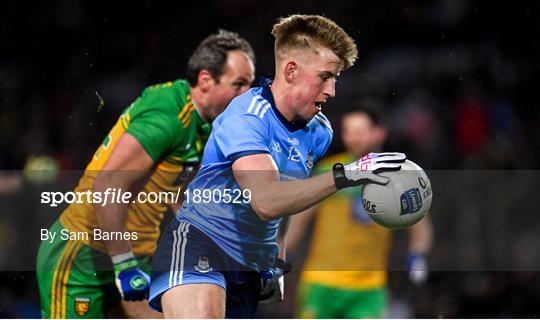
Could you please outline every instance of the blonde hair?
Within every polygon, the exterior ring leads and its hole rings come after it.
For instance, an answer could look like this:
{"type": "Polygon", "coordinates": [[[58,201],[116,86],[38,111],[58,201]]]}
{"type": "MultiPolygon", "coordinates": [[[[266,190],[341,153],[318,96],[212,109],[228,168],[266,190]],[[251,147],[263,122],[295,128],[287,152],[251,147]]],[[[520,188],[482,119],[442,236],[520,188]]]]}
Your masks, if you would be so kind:
{"type": "Polygon", "coordinates": [[[314,48],[319,45],[329,48],[333,53],[337,55],[342,62],[342,69],[346,69],[352,66],[357,58],[358,53],[356,45],[353,39],[340,27],[336,23],[329,19],[318,15],[302,15],[297,14],[282,18],[273,26],[272,34],[275,38],[275,49],[276,61],[286,51],[292,49],[297,49],[314,48]]]}

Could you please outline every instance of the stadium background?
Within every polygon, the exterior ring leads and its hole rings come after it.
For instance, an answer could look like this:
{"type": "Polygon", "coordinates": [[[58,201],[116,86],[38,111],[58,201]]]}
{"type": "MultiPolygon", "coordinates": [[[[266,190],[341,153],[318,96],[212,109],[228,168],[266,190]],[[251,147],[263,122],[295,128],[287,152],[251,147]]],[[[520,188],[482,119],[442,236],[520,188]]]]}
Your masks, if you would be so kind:
{"type": "MultiPolygon", "coordinates": [[[[28,225],[46,227],[61,211],[40,206],[37,193],[52,186],[23,184],[21,188],[9,188],[8,177],[18,174],[31,155],[47,155],[57,160],[63,173],[82,169],[121,111],[148,85],[182,77],[188,56],[202,38],[220,28],[236,31],[252,43],[257,56],[257,76],[267,76],[273,73],[271,26],[279,16],[294,13],[322,13],[333,19],[356,39],[359,50],[359,60],[353,68],[343,73],[337,84],[337,97],[323,107],[338,133],[340,113],[361,104],[375,105],[382,109],[391,134],[385,150],[399,150],[431,172],[435,194],[432,216],[435,228],[435,244],[429,260],[433,270],[426,285],[417,288],[408,282],[402,266],[404,235],[398,232],[391,276],[393,315],[426,317],[537,317],[540,310],[539,220],[534,201],[540,161],[540,99],[538,95],[540,56],[538,2],[483,2],[459,0],[366,2],[362,1],[201,1],[174,6],[148,1],[113,3],[66,0],[34,3],[0,2],[0,140],[0,223],[0,317],[39,317],[38,296],[33,274],[30,269],[13,267],[15,261],[32,266],[37,246],[37,234],[28,235],[28,225]],[[97,95],[105,99],[102,108],[97,95]]],[[[264,317],[290,317],[294,298],[290,295],[284,304],[259,312],[264,317]]],[[[329,153],[339,152],[343,146],[336,138],[329,153]]],[[[68,190],[74,185],[64,181],[62,187],[68,190]]]]}

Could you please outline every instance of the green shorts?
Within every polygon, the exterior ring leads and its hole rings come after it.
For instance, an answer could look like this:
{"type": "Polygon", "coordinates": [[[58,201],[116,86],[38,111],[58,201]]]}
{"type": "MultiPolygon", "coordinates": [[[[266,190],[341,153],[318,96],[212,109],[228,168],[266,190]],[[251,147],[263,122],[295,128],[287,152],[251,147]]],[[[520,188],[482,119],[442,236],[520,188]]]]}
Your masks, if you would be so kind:
{"type": "Polygon", "coordinates": [[[317,284],[301,282],[299,286],[298,309],[298,317],[303,318],[381,318],[385,316],[387,307],[387,292],[385,287],[367,290],[359,290],[336,288],[317,284]]]}
{"type": "MultiPolygon", "coordinates": [[[[108,255],[87,246],[76,240],[62,240],[61,236],[62,226],[57,220],[48,231],[57,233],[53,242],[47,241],[42,241],[38,252],[36,273],[41,303],[41,317],[46,318],[104,318],[108,309],[117,306],[120,301],[120,295],[115,285],[115,276],[112,264],[108,255]]],[[[146,272],[150,272],[151,260],[148,256],[139,260],[141,269],[146,272]]]]}

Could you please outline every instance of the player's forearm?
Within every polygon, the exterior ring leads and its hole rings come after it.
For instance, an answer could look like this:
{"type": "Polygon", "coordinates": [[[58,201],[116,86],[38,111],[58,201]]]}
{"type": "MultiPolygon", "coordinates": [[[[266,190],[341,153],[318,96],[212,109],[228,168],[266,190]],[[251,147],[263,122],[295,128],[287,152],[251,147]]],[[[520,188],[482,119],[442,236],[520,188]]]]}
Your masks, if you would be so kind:
{"type": "Polygon", "coordinates": [[[272,182],[260,192],[254,192],[252,189],[252,206],[262,219],[266,221],[281,217],[293,215],[306,210],[337,191],[332,173],[330,172],[309,179],[284,182],[272,182]]]}
{"type": "MultiPolygon", "coordinates": [[[[103,233],[120,232],[124,233],[126,230],[125,223],[127,215],[126,212],[126,205],[120,204],[110,204],[105,207],[107,209],[96,209],[96,214],[98,222],[99,228],[103,233]]],[[[131,246],[128,240],[111,238],[110,240],[104,241],[109,255],[111,256],[127,252],[131,250],[131,246]]]]}
{"type": "Polygon", "coordinates": [[[432,245],[433,237],[433,227],[430,220],[428,216],[415,225],[410,228],[409,251],[419,254],[427,254],[430,250],[432,245]]]}
{"type": "MultiPolygon", "coordinates": [[[[103,233],[118,232],[126,232],[127,204],[121,203],[109,203],[103,206],[101,203],[95,203],[95,211],[99,228],[103,233]]],[[[116,190],[129,190],[129,183],[122,182],[121,179],[114,179],[107,173],[98,175],[94,184],[94,191],[104,193],[107,188],[116,188],[116,190]]],[[[105,245],[110,256],[127,252],[131,250],[131,246],[128,240],[121,239],[105,241],[105,245]]]]}

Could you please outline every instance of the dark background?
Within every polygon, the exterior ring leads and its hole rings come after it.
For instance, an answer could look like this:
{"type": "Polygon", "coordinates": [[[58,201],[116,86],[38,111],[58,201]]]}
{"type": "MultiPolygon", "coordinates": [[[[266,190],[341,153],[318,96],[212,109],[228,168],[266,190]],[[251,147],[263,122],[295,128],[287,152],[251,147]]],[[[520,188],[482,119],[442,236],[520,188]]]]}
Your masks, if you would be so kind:
{"type": "MultiPolygon", "coordinates": [[[[475,205],[460,207],[455,204],[473,202],[489,181],[471,183],[465,188],[455,181],[439,188],[447,191],[432,211],[436,239],[431,262],[435,270],[424,287],[413,287],[402,272],[391,272],[391,286],[397,315],[429,317],[536,317],[539,313],[540,283],[538,257],[538,226],[534,204],[518,211],[512,204],[496,202],[511,190],[524,193],[534,201],[536,171],[540,164],[540,99],[538,93],[540,81],[540,18],[538,2],[528,1],[501,2],[452,0],[422,1],[200,1],[173,5],[149,1],[113,2],[64,0],[43,2],[0,2],[0,170],[21,170],[31,155],[47,155],[56,160],[61,170],[81,170],[124,108],[148,85],[183,77],[187,59],[201,39],[220,28],[238,32],[252,44],[257,56],[257,76],[271,76],[273,72],[273,39],[269,30],[278,17],[294,13],[317,13],[332,18],[356,40],[360,56],[355,66],[341,74],[336,89],[338,95],[322,108],[338,133],[340,114],[362,105],[375,106],[381,110],[391,134],[385,149],[402,151],[434,175],[469,177],[480,171],[490,172],[500,178],[517,172],[532,181],[507,185],[503,179],[491,184],[493,194],[475,205]],[[505,242],[531,254],[527,263],[516,262],[506,269],[499,263],[476,266],[466,260],[466,254],[441,257],[441,252],[461,252],[472,243],[479,254],[492,249],[505,231],[505,242]],[[463,259],[464,267],[447,267],[449,259],[459,266],[463,259]],[[98,95],[105,100],[100,111],[98,95]],[[518,222],[509,230],[508,222],[518,222]]],[[[4,272],[0,273],[0,317],[37,317],[37,289],[31,272],[4,272]]],[[[9,238],[21,232],[20,214],[26,214],[26,220],[35,219],[29,213],[39,211],[37,200],[24,203],[28,192],[39,192],[28,187],[0,196],[0,264],[22,254],[9,238]]],[[[288,301],[264,316],[291,317],[292,295],[288,301]]],[[[28,241],[23,258],[33,262],[36,242],[28,241]]],[[[339,152],[342,147],[337,134],[329,153],[339,152]]],[[[432,178],[437,198],[436,181],[432,178]]],[[[501,255],[499,259],[514,259],[501,255]]]]}

